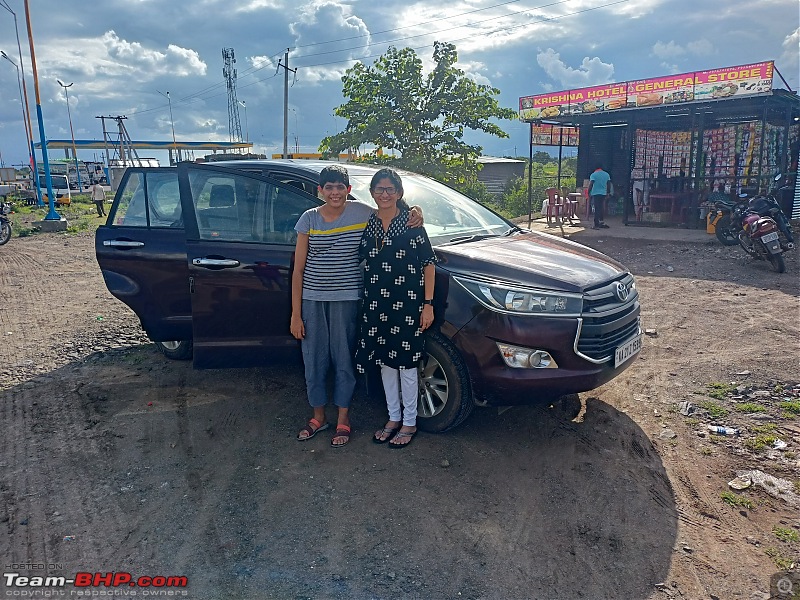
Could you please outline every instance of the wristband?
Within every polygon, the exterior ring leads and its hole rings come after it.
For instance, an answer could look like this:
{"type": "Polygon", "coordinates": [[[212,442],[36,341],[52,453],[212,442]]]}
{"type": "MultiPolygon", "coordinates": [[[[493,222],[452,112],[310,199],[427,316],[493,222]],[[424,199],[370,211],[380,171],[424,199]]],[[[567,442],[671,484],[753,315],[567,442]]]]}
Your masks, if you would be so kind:
{"type": "Polygon", "coordinates": [[[425,299],[427,300],[423,300],[423,305],[433,305],[433,299],[429,300],[425,299]]]}

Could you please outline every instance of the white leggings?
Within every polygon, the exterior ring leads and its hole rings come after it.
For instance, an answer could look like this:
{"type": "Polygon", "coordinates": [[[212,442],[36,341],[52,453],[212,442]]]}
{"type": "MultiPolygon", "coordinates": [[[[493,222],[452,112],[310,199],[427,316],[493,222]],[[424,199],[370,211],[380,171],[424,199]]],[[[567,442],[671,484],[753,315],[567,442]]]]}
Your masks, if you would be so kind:
{"type": "Polygon", "coordinates": [[[402,420],[403,426],[416,427],[418,392],[417,368],[403,369],[396,369],[381,365],[381,376],[386,398],[390,421],[398,422],[402,420]],[[401,418],[401,394],[403,406],[401,418]]]}

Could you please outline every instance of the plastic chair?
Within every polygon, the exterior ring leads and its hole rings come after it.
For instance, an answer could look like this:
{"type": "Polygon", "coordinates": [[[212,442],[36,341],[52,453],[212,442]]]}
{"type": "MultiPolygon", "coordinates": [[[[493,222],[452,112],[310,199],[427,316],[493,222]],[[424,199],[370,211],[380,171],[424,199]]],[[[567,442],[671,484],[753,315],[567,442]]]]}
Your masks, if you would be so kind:
{"type": "Polygon", "coordinates": [[[545,190],[547,195],[546,204],[546,218],[548,225],[551,224],[551,219],[555,219],[556,223],[558,223],[563,211],[563,204],[559,195],[558,189],[554,187],[550,187],[545,190]]]}

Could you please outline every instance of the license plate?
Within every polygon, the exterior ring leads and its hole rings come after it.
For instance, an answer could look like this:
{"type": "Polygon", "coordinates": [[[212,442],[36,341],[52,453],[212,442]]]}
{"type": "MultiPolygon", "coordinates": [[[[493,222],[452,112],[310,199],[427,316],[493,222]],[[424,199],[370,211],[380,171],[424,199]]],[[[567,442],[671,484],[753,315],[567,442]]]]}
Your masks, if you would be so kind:
{"type": "Polygon", "coordinates": [[[640,334],[630,339],[622,345],[617,348],[615,352],[615,362],[614,367],[616,368],[630,359],[640,351],[642,347],[642,335],[640,334]]]}
{"type": "Polygon", "coordinates": [[[766,234],[761,238],[764,243],[766,243],[777,240],[778,238],[778,233],[776,232],[772,232],[767,234],[766,234]]]}

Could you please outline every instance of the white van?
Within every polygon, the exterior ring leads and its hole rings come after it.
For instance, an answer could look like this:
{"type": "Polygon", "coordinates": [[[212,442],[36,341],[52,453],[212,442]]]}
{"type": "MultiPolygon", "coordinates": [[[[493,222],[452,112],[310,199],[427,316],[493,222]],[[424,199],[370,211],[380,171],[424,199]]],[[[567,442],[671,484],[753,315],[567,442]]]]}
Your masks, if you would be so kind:
{"type": "MultiPolygon", "coordinates": [[[[51,181],[53,192],[55,196],[54,201],[54,205],[70,205],[71,201],[71,193],[69,184],[66,175],[51,174],[51,181]]],[[[44,173],[39,173],[39,185],[42,191],[43,202],[48,203],[46,178],[44,173]]]]}

